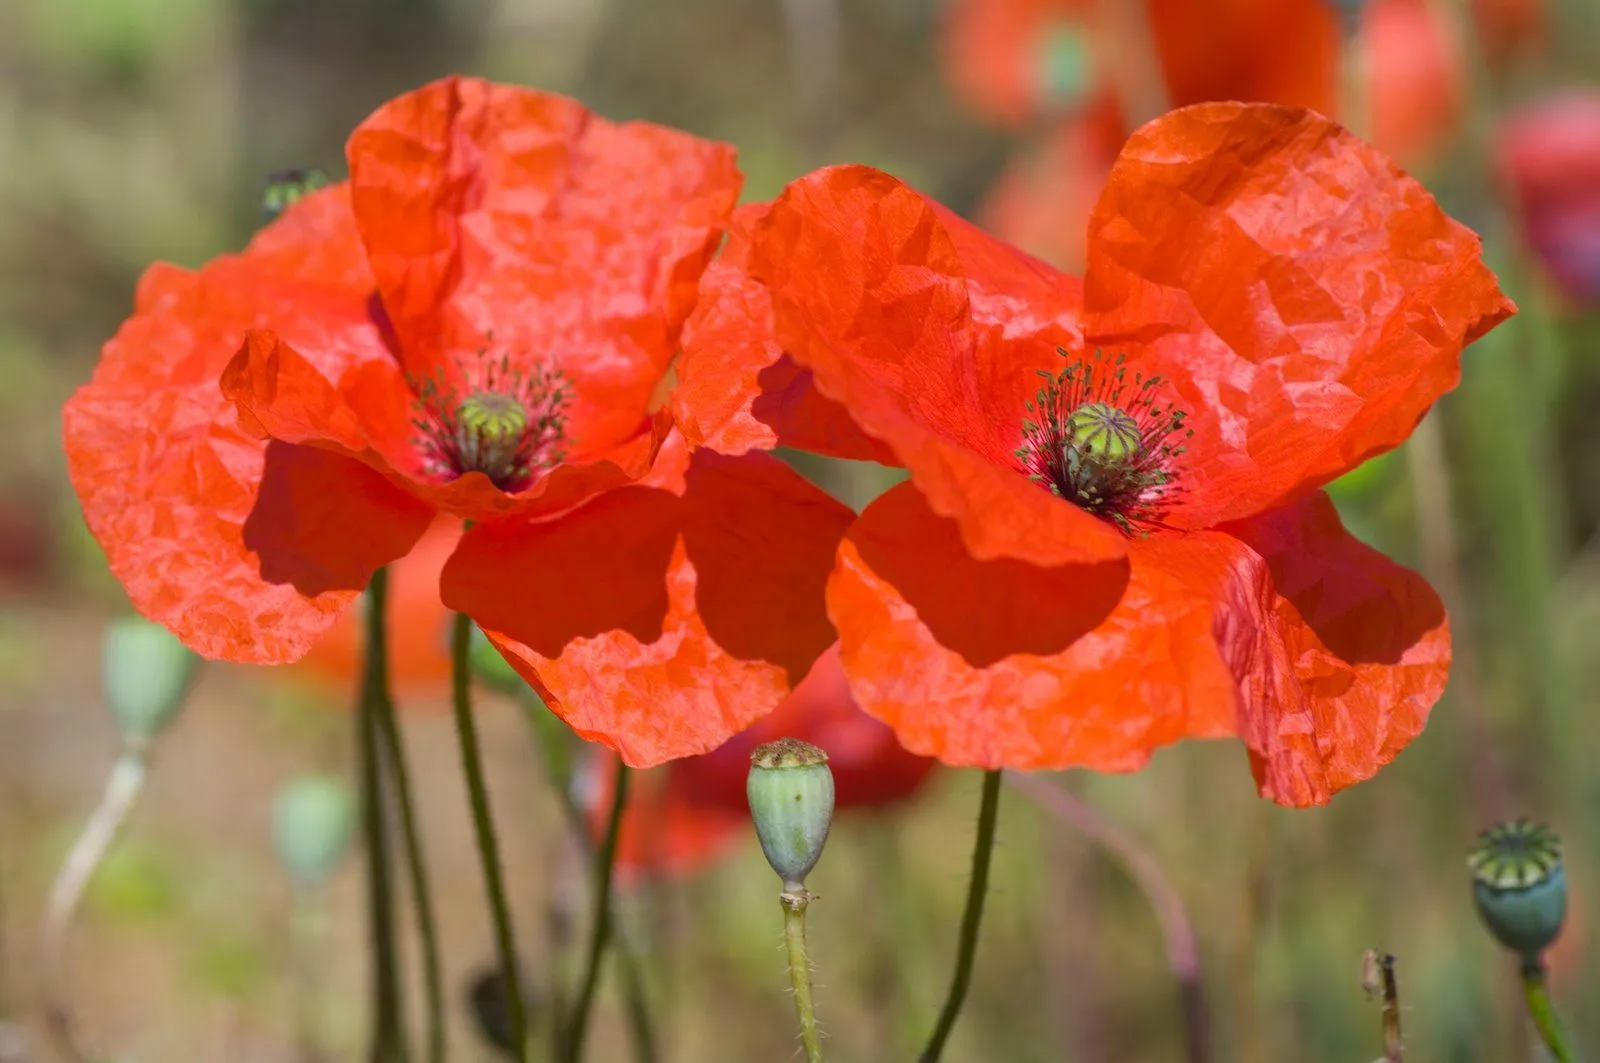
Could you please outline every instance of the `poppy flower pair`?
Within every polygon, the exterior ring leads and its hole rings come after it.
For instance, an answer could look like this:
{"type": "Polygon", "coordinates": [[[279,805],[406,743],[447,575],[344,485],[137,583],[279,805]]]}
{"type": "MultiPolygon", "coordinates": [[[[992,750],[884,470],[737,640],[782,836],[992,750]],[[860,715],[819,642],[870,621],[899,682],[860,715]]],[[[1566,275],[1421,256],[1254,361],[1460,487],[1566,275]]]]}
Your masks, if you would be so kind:
{"type": "Polygon", "coordinates": [[[798,180],[774,203],[739,208],[732,149],[654,126],[605,123],[564,98],[453,77],[385,104],[349,140],[350,180],[303,198],[240,253],[193,272],[158,265],[142,281],[135,311],[65,413],[69,466],[89,524],[137,606],[206,655],[273,663],[303,656],[378,568],[408,553],[439,514],[470,523],[442,571],[443,604],[469,614],[566,722],[638,767],[709,750],[772,710],[834,640],[854,698],[915,753],[961,765],[1128,770],[1179,737],[1237,734],[1249,748],[1263,794],[1288,804],[1314,803],[1373,772],[1419,731],[1448,671],[1447,623],[1427,585],[1347,536],[1318,486],[1399,441],[1457,376],[1460,348],[1510,312],[1472,237],[1380,154],[1309,112],[1240,104],[1191,107],[1150,124],[1125,146],[1093,216],[1082,283],[998,242],[885,173],[834,167],[798,180]],[[905,467],[911,478],[855,516],[762,452],[778,444],[905,467]]]}

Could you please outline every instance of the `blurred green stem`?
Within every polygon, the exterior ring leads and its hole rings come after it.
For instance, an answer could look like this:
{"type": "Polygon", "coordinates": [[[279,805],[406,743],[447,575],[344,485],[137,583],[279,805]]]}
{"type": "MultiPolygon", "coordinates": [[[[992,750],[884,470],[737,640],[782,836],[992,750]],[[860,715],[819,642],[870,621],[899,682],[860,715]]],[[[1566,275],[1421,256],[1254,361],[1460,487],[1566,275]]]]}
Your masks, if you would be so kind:
{"type": "Polygon", "coordinates": [[[502,873],[498,844],[490,808],[479,739],[471,705],[470,660],[472,620],[464,614],[456,614],[452,634],[452,699],[464,776],[467,785],[476,838],[499,954],[511,1035],[519,1063],[527,1063],[527,1028],[524,999],[519,978],[520,966],[502,873]]]}
{"type": "Polygon", "coordinates": [[[1382,1028],[1385,1057],[1385,1063],[1403,1063],[1403,1044],[1397,982],[1395,971],[1395,956],[1385,953],[1380,959],[1383,998],[1382,1013],[1382,1028]]]}
{"type": "Polygon", "coordinates": [[[780,893],[780,899],[784,912],[785,939],[787,948],[789,975],[807,1063],[823,1063],[820,1028],[815,1015],[811,969],[807,952],[805,929],[806,912],[813,897],[807,890],[780,893]]]}
{"type": "Polygon", "coordinates": [[[291,899],[289,946],[293,976],[292,999],[292,1019],[299,1061],[305,1063],[321,1059],[321,1020],[323,949],[326,937],[326,917],[323,884],[297,883],[291,899]]]}
{"type": "Polygon", "coordinates": [[[1543,963],[1536,962],[1523,967],[1522,979],[1527,1007],[1531,1019],[1543,1042],[1557,1063],[1575,1063],[1576,1058],[1549,996],[1543,963]]]}
{"type": "Polygon", "coordinates": [[[1189,1063],[1208,1063],[1210,1055],[1208,1020],[1197,939],[1182,898],[1153,854],[1111,820],[1072,793],[1042,777],[1018,773],[1006,773],[1010,784],[1030,797],[1040,808],[1111,853],[1139,888],[1159,922],[1165,944],[1169,969],[1179,987],[1189,1063]]]}
{"type": "Polygon", "coordinates": [[[102,798],[64,861],[48,896],[43,924],[44,1008],[47,1023],[62,1055],[75,1063],[88,1058],[74,1040],[68,1003],[70,996],[67,973],[68,936],[87,887],[119,834],[144,785],[148,768],[143,749],[129,746],[117,760],[109,774],[102,798]]]}
{"type": "MultiPolygon", "coordinates": [[[[530,690],[518,699],[531,728],[545,764],[545,774],[566,820],[568,840],[586,863],[594,857],[587,817],[573,794],[571,732],[530,690]]],[[[640,955],[626,933],[617,933],[615,942],[636,1063],[655,1063],[659,1054],[640,955]]],[[[559,984],[553,984],[551,994],[556,1055],[559,1060],[565,1032],[565,1005],[559,984]]],[[[558,959],[566,950],[570,912],[552,910],[550,922],[559,932],[552,932],[552,949],[558,959]]],[[[552,905],[564,905],[564,891],[558,883],[552,905]]],[[[562,965],[552,962],[553,971],[562,965]]]]}
{"type": "Polygon", "coordinates": [[[968,895],[960,932],[956,965],[946,1000],[934,1030],[920,1058],[921,1063],[937,1063],[963,1006],[971,978],[983,913],[996,831],[1001,784],[1004,774],[997,769],[985,772],[968,895]]]}
{"type": "Polygon", "coordinates": [[[421,945],[427,1009],[427,1059],[432,1063],[444,1063],[446,1053],[443,987],[437,933],[428,875],[417,826],[409,772],[385,672],[384,683],[375,702],[374,718],[383,742],[383,751],[396,796],[408,873],[421,945]]]}
{"type": "Polygon", "coordinates": [[[409,1058],[401,1015],[398,957],[387,818],[385,813],[383,765],[378,718],[388,698],[387,621],[387,569],[380,568],[374,573],[367,592],[365,658],[358,700],[357,724],[363,824],[366,845],[369,928],[373,985],[373,1024],[369,1054],[370,1063],[391,1063],[409,1058]]]}
{"type": "Polygon", "coordinates": [[[569,1063],[580,1063],[606,949],[611,939],[614,915],[612,888],[618,842],[632,770],[619,761],[605,837],[594,858],[594,894],[593,927],[586,959],[584,974],[567,1028],[565,1060],[569,1063]]]}

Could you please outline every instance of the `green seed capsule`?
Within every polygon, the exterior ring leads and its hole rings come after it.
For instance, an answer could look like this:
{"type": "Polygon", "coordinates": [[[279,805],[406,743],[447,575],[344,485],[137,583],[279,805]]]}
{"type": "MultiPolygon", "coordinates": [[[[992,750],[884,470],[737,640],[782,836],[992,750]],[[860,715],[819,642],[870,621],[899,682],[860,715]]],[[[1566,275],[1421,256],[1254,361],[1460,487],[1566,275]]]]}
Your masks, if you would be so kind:
{"type": "Polygon", "coordinates": [[[1066,426],[1069,444],[1085,460],[1113,466],[1134,462],[1141,456],[1143,449],[1139,424],[1128,412],[1107,403],[1095,402],[1080,406],[1067,417],[1066,426]]]}
{"type": "Polygon", "coordinates": [[[276,171],[268,175],[262,197],[262,211],[265,218],[271,220],[278,217],[294,203],[310,193],[328,185],[329,177],[317,168],[295,167],[276,171]]]}
{"type": "Polygon", "coordinates": [[[820,859],[830,828],[834,805],[834,782],[825,751],[791,737],[757,747],[751,755],[752,766],[747,781],[747,796],[757,834],[770,865],[783,881],[785,890],[792,892],[803,890],[805,877],[820,859]]]}
{"type": "Polygon", "coordinates": [[[298,883],[309,884],[322,880],[332,871],[347,848],[351,834],[353,815],[353,798],[343,781],[334,778],[308,775],[290,780],[279,792],[274,802],[273,815],[274,839],[279,858],[298,883]]]}
{"type": "Polygon", "coordinates": [[[137,616],[118,618],[106,627],[102,649],[102,678],[104,698],[126,742],[142,746],[161,732],[170,722],[185,699],[199,659],[162,626],[137,616]]]}
{"type": "Polygon", "coordinates": [[[1557,938],[1565,921],[1567,888],[1559,838],[1545,826],[1522,819],[1500,824],[1482,834],[1468,858],[1478,912],[1487,927],[1504,946],[1518,953],[1527,965],[1537,965],[1540,954],[1557,938]]]}

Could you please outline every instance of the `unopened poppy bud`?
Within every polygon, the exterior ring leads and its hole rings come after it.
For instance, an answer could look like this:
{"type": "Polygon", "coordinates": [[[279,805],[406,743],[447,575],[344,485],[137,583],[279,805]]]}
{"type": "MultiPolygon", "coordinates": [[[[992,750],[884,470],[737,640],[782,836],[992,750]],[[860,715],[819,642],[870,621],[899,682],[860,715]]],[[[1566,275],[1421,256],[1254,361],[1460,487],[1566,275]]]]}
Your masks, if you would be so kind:
{"type": "Polygon", "coordinates": [[[313,168],[294,167],[276,171],[268,175],[262,198],[262,212],[269,221],[276,218],[295,202],[311,192],[326,186],[329,182],[327,175],[320,170],[313,168]]]}
{"type": "Polygon", "coordinates": [[[353,798],[343,782],[335,778],[307,775],[290,780],[276,795],[273,810],[274,840],[279,857],[293,878],[301,885],[321,881],[332,871],[347,848],[351,834],[353,815],[353,798]]]}
{"type": "Polygon", "coordinates": [[[1119,465],[1137,460],[1142,452],[1142,442],[1139,424],[1129,413],[1111,404],[1097,402],[1081,405],[1069,415],[1066,425],[1068,443],[1084,458],[1107,465],[1119,465]]]}
{"type": "Polygon", "coordinates": [[[751,754],[751,768],[747,780],[747,798],[760,843],[771,866],[783,881],[785,890],[792,892],[803,890],[805,878],[819,860],[830,829],[835,797],[834,782],[824,750],[790,737],[757,747],[751,754]]]}
{"type": "Polygon", "coordinates": [[[1521,956],[1525,965],[1535,966],[1541,953],[1557,938],[1564,923],[1567,900],[1567,887],[1559,839],[1548,827],[1522,819],[1497,825],[1479,836],[1479,844],[1468,856],[1479,915],[1498,941],[1521,956]]]}
{"type": "Polygon", "coordinates": [[[199,659],[162,626],[135,615],[116,619],[106,628],[102,650],[102,681],[105,700],[126,742],[132,745],[142,745],[153,739],[172,719],[187,694],[199,659]]]}

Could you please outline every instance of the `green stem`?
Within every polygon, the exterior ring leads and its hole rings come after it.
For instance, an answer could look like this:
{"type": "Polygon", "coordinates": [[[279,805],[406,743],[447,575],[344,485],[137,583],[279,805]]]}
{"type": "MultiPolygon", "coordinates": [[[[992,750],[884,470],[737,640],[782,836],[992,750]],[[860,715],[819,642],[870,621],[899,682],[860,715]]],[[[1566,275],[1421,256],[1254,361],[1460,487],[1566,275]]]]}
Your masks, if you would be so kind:
{"type": "Polygon", "coordinates": [[[372,955],[373,1026],[369,1054],[370,1063],[388,1063],[409,1057],[403,1031],[389,843],[384,805],[384,779],[378,720],[388,687],[387,634],[387,570],[380,568],[373,575],[368,590],[364,668],[358,700],[357,726],[363,822],[366,845],[370,948],[372,955]]]}
{"type": "Polygon", "coordinates": [[[1544,969],[1541,963],[1536,962],[1523,968],[1522,978],[1527,1008],[1534,1025],[1553,1058],[1559,1063],[1575,1063],[1576,1057],[1562,1025],[1555,1011],[1548,992],[1544,969]]]}
{"type": "MultiPolygon", "coordinates": [[[[570,740],[571,732],[552,715],[540,700],[524,697],[522,706],[532,728],[545,762],[545,773],[565,817],[571,843],[586,861],[593,855],[587,817],[575,798],[572,787],[571,753],[562,742],[570,740]]],[[[640,956],[625,932],[616,935],[616,948],[636,1063],[655,1063],[659,1054],[640,956]]],[[[556,1032],[557,1058],[564,1038],[564,1007],[555,1006],[557,1021],[552,1024],[556,1032]]],[[[559,1006],[561,994],[553,988],[552,1001],[559,1006]]],[[[558,916],[553,922],[561,923],[565,920],[558,916]]],[[[562,943],[557,942],[557,952],[561,951],[562,943]]]]}
{"type": "Polygon", "coordinates": [[[627,800],[631,771],[625,764],[619,763],[606,833],[602,845],[595,858],[594,924],[587,956],[584,976],[568,1025],[565,1060],[569,1063],[577,1063],[581,1060],[591,1013],[606,948],[612,935],[613,915],[612,883],[621,824],[627,800]]]}
{"type": "Polygon", "coordinates": [[[519,963],[500,863],[498,844],[491,814],[478,734],[472,711],[470,685],[470,657],[472,622],[465,614],[456,614],[452,635],[452,686],[454,717],[458,733],[463,770],[468,790],[477,844],[498,947],[511,1035],[519,1063],[527,1063],[527,1029],[524,1000],[520,984],[519,963]]]}
{"type": "Polygon", "coordinates": [[[43,948],[46,1022],[63,1056],[76,1063],[90,1058],[75,1042],[68,1002],[74,996],[67,973],[67,948],[69,934],[86,889],[117,838],[143,788],[148,772],[144,751],[132,745],[124,750],[109,774],[103,796],[64,861],[48,897],[44,921],[43,948]]]}
{"type": "Polygon", "coordinates": [[[811,969],[808,959],[805,932],[805,917],[812,895],[804,889],[780,894],[780,901],[784,910],[785,938],[787,947],[789,974],[807,1063],[823,1063],[820,1027],[816,1018],[813,999],[811,969]]]}
{"type": "Polygon", "coordinates": [[[374,717],[383,742],[388,768],[394,783],[409,879],[421,943],[428,1020],[427,1059],[432,1063],[443,1063],[446,1054],[444,998],[437,932],[429,880],[417,825],[409,772],[386,680],[376,703],[374,717]]]}
{"type": "Polygon", "coordinates": [[[944,1006],[935,1028],[920,1058],[921,1063],[937,1063],[962,1008],[970,982],[985,902],[996,830],[1002,774],[999,769],[985,772],[968,895],[961,927],[956,966],[944,1006]]]}

